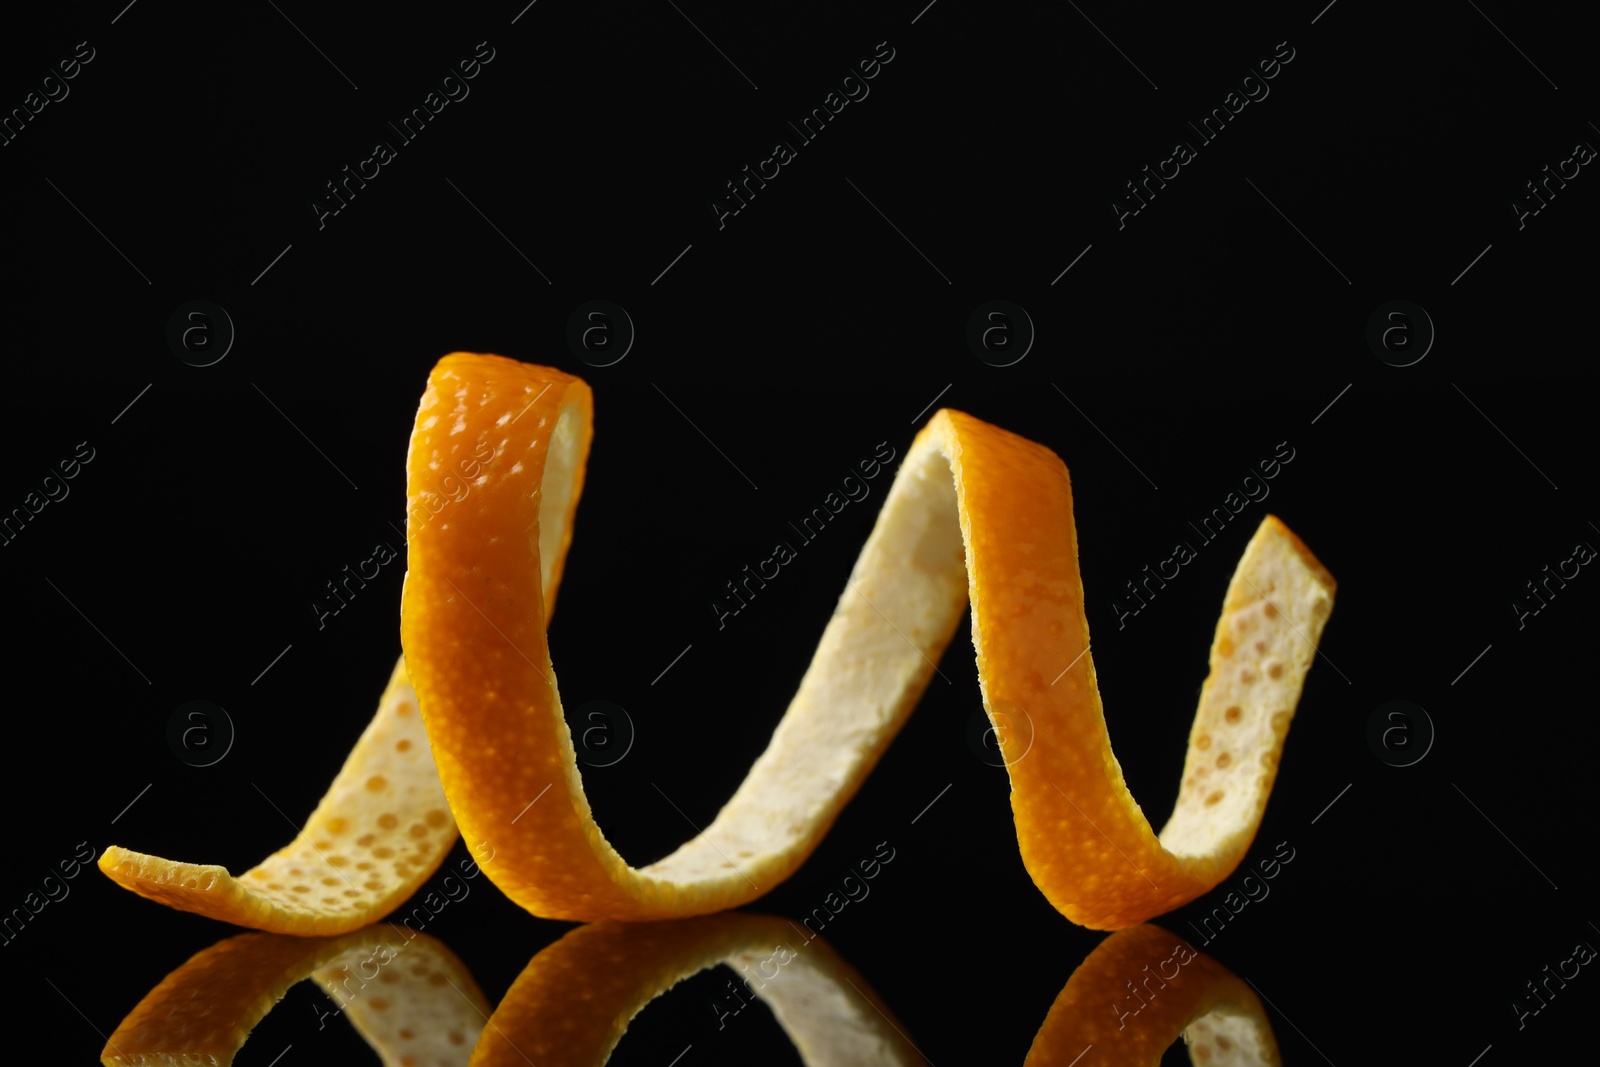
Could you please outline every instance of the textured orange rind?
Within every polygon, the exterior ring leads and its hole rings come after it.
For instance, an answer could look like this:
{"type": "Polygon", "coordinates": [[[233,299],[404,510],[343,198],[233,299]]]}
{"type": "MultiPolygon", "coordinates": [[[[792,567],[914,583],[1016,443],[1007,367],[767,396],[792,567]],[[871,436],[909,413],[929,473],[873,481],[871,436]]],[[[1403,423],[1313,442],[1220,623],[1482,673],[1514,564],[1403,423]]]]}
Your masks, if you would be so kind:
{"type": "Polygon", "coordinates": [[[1002,732],[1021,854],[1032,878],[1056,908],[1083,926],[1118,930],[1178,907],[1214,887],[1242,861],[1260,822],[1303,682],[1333,602],[1334,580],[1293,533],[1270,515],[1251,538],[1226,595],[1193,728],[1179,799],[1165,830],[1157,835],[1127,789],[1110,744],[1094,674],[1067,470],[1050,450],[957,411],[936,412],[909,449],[794,700],[744,782],[710,825],[676,852],[644,868],[632,868],[607,842],[590,814],[550,660],[545,625],[568,544],[593,428],[589,387],[562,372],[486,355],[456,353],[437,364],[419,409],[408,464],[411,514],[427,502],[440,473],[485,452],[493,455],[465,498],[411,531],[401,636],[446,791],[464,834],[495,851],[483,869],[512,899],[536,915],[574,920],[671,918],[713,912],[753,900],[793,873],[819,842],[915,706],[970,599],[980,687],[991,721],[999,708],[1024,711],[1034,730],[1002,732]]]}
{"type": "Polygon", "coordinates": [[[417,415],[408,461],[409,567],[401,610],[404,657],[374,721],[297,841],[236,881],[222,868],[176,863],[112,847],[99,860],[103,870],[136,893],[239,924],[298,934],[333,934],[382,917],[417,889],[443,858],[459,822],[494,883],[533,914],[571,920],[674,918],[715,912],[753,900],[792,874],[815,848],[914,708],[969,603],[981,693],[1008,767],[1019,846],[1029,874],[1057,910],[1086,927],[1120,930],[1175,908],[1214,888],[1240,864],[1259,826],[1306,674],[1332,606],[1335,580],[1276,516],[1266,517],[1245,549],[1222,606],[1175,810],[1158,836],[1127,789],[1108,737],[1091,655],[1067,469],[1050,450],[955,410],[940,409],[914,439],[790,707],[739,789],[705,830],[663,860],[634,869],[606,841],[590,812],[551,666],[546,629],[569,546],[593,428],[590,389],[570,374],[492,356],[456,352],[436,365],[417,415]],[[390,776],[372,770],[405,741],[414,756],[390,776]],[[1019,711],[1032,730],[1003,729],[1019,711]]]}

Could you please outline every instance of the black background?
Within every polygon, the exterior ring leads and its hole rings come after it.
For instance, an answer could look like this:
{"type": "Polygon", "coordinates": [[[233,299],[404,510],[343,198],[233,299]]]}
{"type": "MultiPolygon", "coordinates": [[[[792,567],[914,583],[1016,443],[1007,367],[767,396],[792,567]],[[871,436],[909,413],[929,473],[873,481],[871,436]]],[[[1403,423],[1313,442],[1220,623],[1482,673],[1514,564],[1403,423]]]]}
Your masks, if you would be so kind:
{"type": "MultiPolygon", "coordinates": [[[[1113,739],[1131,789],[1159,828],[1174,801],[1192,710],[1223,591],[1250,532],[1269,509],[1303,537],[1341,582],[1250,863],[1287,840],[1296,860],[1205,950],[1266,994],[1285,1062],[1530,1063],[1580,1042],[1600,984],[1587,970],[1520,1031],[1510,1001],[1581,939],[1600,944],[1592,856],[1593,695],[1586,680],[1600,580],[1586,569],[1520,629],[1510,602],[1526,582],[1600,536],[1591,461],[1595,179],[1587,167],[1520,230],[1509,201],[1581,140],[1600,144],[1589,44],[1571,13],[1452,3],[1416,15],[1353,0],[1276,9],[971,4],[581,5],[556,1],[319,13],[298,4],[113,3],[9,25],[0,43],[5,109],[85,39],[96,56],[0,155],[10,353],[0,505],[9,512],[84,440],[95,459],[0,552],[6,593],[13,844],[0,887],[8,911],[83,840],[244,869],[291,838],[366,723],[398,650],[399,561],[319,631],[310,599],[381,540],[401,548],[407,435],[430,366],[450,350],[493,352],[581,374],[596,390],[596,437],[550,644],[568,709],[602,698],[626,708],[638,734],[628,757],[585,778],[600,824],[636,865],[670,852],[730,796],[785,708],[881,502],[885,476],[720,632],[708,601],[883,440],[902,454],[933,399],[1049,445],[1071,468],[1094,655],[1113,739]],[[883,40],[895,50],[870,87],[721,230],[707,202],[883,40]],[[1121,630],[1110,600],[1285,440],[1296,457],[1228,530],[1121,630]],[[1120,230],[1109,202],[1282,40],[1295,50],[1269,89],[1120,230]],[[416,140],[320,229],[308,203],[482,40],[495,58],[416,140]],[[594,298],[626,307],[639,336],[614,367],[586,367],[564,339],[572,309],[594,298]],[[226,358],[204,369],[182,363],[164,340],[173,309],[194,298],[224,306],[238,333],[226,358]],[[167,718],[192,698],[222,705],[238,730],[224,761],[194,769],[167,748],[167,718]],[[1015,366],[991,367],[966,345],[967,316],[991,298],[1026,307],[1038,337],[1015,366]],[[1422,763],[1390,768],[1367,745],[1368,717],[1392,698],[1421,704],[1438,734],[1422,763]],[[1368,315],[1394,298],[1424,306],[1438,335],[1422,362],[1395,368],[1366,344],[1368,315]]],[[[812,859],[751,910],[800,916],[882,840],[897,858],[823,933],[890,1005],[931,1063],[1018,1063],[1072,970],[1104,935],[1076,927],[1045,903],[1018,860],[1005,777],[967,746],[978,681],[964,623],[919,709],[812,859]]],[[[65,1061],[86,1063],[152,984],[231,929],[136,898],[88,869],[3,948],[12,1014],[50,1027],[65,1061]]],[[[799,1061],[765,1008],[718,1026],[709,1004],[727,975],[703,974],[641,1013],[613,1058],[629,1065],[799,1061]]],[[[482,882],[429,929],[463,956],[492,1001],[567,924],[530,917],[482,882]]],[[[316,1030],[317,993],[303,984],[258,1029],[237,1063],[371,1061],[348,1026],[316,1030]]],[[[1160,923],[1184,936],[1239,877],[1160,923]]]]}

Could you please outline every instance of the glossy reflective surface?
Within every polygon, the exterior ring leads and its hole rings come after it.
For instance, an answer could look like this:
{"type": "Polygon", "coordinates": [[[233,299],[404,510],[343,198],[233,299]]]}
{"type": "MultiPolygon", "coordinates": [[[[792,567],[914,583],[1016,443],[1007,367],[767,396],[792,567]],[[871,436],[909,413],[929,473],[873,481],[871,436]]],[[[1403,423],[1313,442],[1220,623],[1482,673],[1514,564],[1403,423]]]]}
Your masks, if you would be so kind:
{"type": "Polygon", "coordinates": [[[1190,1031],[1222,1057],[1271,1039],[1285,1063],[1501,1064],[1589,1058],[1600,918],[1592,859],[1596,506],[1586,243],[1595,226],[1586,40],[1567,13],[1299,11],[932,7],[460,6],[432,12],[215,9],[144,2],[120,10],[17,13],[0,43],[13,82],[4,115],[8,362],[0,562],[7,602],[8,814],[0,937],[16,1043],[85,1065],[169,975],[244,932],[133,896],[93,867],[111,844],[244,870],[293,839],[367,722],[400,649],[407,437],[429,368],[458,348],[560,366],[594,388],[597,436],[549,643],[596,821],[631,863],[659,860],[711,821],[761,751],[805,670],[915,428],[948,405],[1052,448],[1070,469],[1096,677],[1121,773],[1153,825],[1171,812],[1221,596],[1249,534],[1270,511],[1306,540],[1340,583],[1258,836],[1218,890],[1137,930],[1111,936],[1068,923],[1027,878],[964,619],[921,703],[810,860],[731,919],[635,934],[533,918],[478,875],[465,842],[390,920],[410,926],[353,957],[294,944],[263,986],[232,964],[205,973],[204,994],[253,1011],[288,986],[236,1054],[239,1065],[381,1062],[367,1038],[500,1062],[596,1062],[595,1004],[632,1017],[609,1062],[666,1065],[824,1062],[1111,1063],[1130,1039],[1182,1064],[1184,1015],[1234,1006],[1190,1031]],[[375,1007],[389,974],[413,992],[417,1024],[375,1007]],[[409,974],[425,936],[458,963],[409,974]]]}

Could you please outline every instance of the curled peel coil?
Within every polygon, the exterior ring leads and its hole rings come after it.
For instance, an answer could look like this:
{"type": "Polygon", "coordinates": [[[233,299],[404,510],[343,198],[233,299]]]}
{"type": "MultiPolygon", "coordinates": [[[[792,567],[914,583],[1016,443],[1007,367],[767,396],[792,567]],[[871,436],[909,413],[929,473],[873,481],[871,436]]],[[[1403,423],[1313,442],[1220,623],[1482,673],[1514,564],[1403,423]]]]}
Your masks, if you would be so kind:
{"type": "Polygon", "coordinates": [[[1284,523],[1268,515],[1247,545],[1226,595],[1193,728],[1176,808],[1158,835],[1128,791],[1111,747],[1094,675],[1067,469],[1052,451],[963,413],[943,408],[925,424],[908,450],[794,699],[745,781],[706,829],[662,861],[634,869],[608,844],[590,813],[550,661],[546,630],[571,537],[592,431],[592,393],[577,377],[495,356],[455,353],[436,365],[420,405],[408,457],[409,562],[402,607],[403,660],[367,733],[297,841],[237,881],[224,871],[108,848],[99,865],[124,886],[178,907],[277,932],[330,934],[380,918],[426,881],[454,840],[441,820],[442,799],[495,885],[533,914],[571,920],[676,918],[715,912],[753,900],[792,874],[813,851],[917,703],[968,604],[985,709],[1025,708],[1033,736],[1001,731],[1021,858],[1051,904],[1073,921],[1097,929],[1126,928],[1197,898],[1228,876],[1244,857],[1262,817],[1300,691],[1333,603],[1334,579],[1284,523]],[[297,890],[308,878],[363,863],[362,896],[297,890]],[[466,491],[444,496],[439,487],[459,470],[466,491]],[[431,751],[414,743],[419,705],[431,751]]]}

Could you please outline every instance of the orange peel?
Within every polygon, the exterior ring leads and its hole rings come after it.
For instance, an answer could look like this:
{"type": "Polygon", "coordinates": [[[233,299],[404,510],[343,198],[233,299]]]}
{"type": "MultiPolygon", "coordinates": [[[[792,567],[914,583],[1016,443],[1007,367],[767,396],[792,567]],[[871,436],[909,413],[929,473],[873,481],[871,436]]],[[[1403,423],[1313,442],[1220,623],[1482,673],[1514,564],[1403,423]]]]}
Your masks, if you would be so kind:
{"type": "Polygon", "coordinates": [[[889,1011],[860,974],[819,939],[807,940],[788,920],[736,913],[657,923],[602,922],[579,927],[537,953],[509,989],[485,1027],[469,1067],[523,1067],[527,1064],[604,1065],[638,1011],[681,981],[709,967],[725,963],[738,977],[724,1001],[731,1006],[759,998],[767,1005],[807,1064],[854,1065],[910,1065],[925,1062],[889,1011]]]}
{"type": "Polygon", "coordinates": [[[435,366],[418,410],[408,458],[409,567],[402,601],[402,658],[373,722],[296,841],[244,876],[108,847],[98,864],[120,884],[160,902],[243,925],[296,934],[334,934],[383,917],[419,887],[444,858],[456,827],[492,854],[481,867],[512,900],[538,916],[581,921],[677,918],[720,911],[755,899],[792,874],[814,850],[915,707],[969,602],[982,703],[997,728],[1021,711],[1032,731],[999,730],[1022,861],[1047,900],[1072,921],[1095,929],[1123,929],[1191,901],[1218,885],[1244,858],[1263,816],[1301,690],[1332,607],[1335,581],[1297,536],[1270,514],[1250,539],[1223,600],[1176,806],[1158,835],[1126,787],[1108,735],[1091,654],[1068,470],[1051,450],[958,411],[941,408],[916,435],[792,702],[745,780],[707,828],[663,860],[633,869],[604,838],[590,811],[551,665],[546,629],[569,548],[593,430],[590,388],[566,373],[490,355],[454,353],[435,366]],[[459,469],[470,479],[447,497],[438,491],[459,469]],[[345,870],[362,872],[360,891],[345,870]]]}
{"type": "Polygon", "coordinates": [[[290,844],[235,879],[225,867],[174,861],[115,846],[106,848],[97,866],[117,883],[141,895],[173,907],[239,925],[285,934],[329,936],[355,930],[378,920],[409,898],[436,871],[458,836],[434,762],[426,731],[402,660],[397,662],[375,714],[324,797],[290,844]]]}
{"type": "Polygon", "coordinates": [[[308,938],[259,933],[237,935],[206,948],[175,969],[142,999],[108,1038],[100,1061],[107,1067],[228,1067],[257,1025],[296,982],[314,979],[338,1006],[322,1016],[343,1014],[386,1064],[465,1067],[490,1010],[471,973],[453,952],[430,936],[382,924],[334,938],[308,938]]]}
{"type": "Polygon", "coordinates": [[[1272,1028],[1255,992],[1240,978],[1178,937],[1155,925],[1142,925],[1108,936],[1076,969],[1050,1009],[1025,1060],[1026,1067],[1066,1067],[1092,1046],[1094,1064],[1110,1067],[1159,1067],[1166,1049],[1182,1035],[1192,1062],[1210,1067],[1280,1067],[1281,1059],[1272,1028]]]}
{"type": "Polygon", "coordinates": [[[1122,929],[1191,901],[1222,882],[1243,859],[1262,818],[1300,691],[1332,604],[1335,580],[1277,517],[1267,516],[1247,546],[1222,605],[1175,811],[1158,836],[1132,797],[1111,748],[1090,653],[1068,472],[1053,451],[960,412],[942,408],[915,436],[791,705],[741,786],[705,830],[661,861],[634,869],[606,841],[590,812],[551,664],[545,626],[570,540],[593,426],[590,389],[571,375],[490,355],[455,353],[436,365],[419,408],[408,460],[408,512],[432,503],[437,478],[487,447],[495,457],[451,510],[411,529],[401,637],[445,790],[464,835],[494,849],[483,869],[510,898],[538,916],[574,920],[673,918],[724,910],[754,899],[792,874],[815,848],[915,706],[970,599],[980,688],[990,720],[1020,708],[1034,724],[1032,739],[1002,733],[1021,857],[1040,891],[1069,919],[1091,928],[1122,929]]]}

